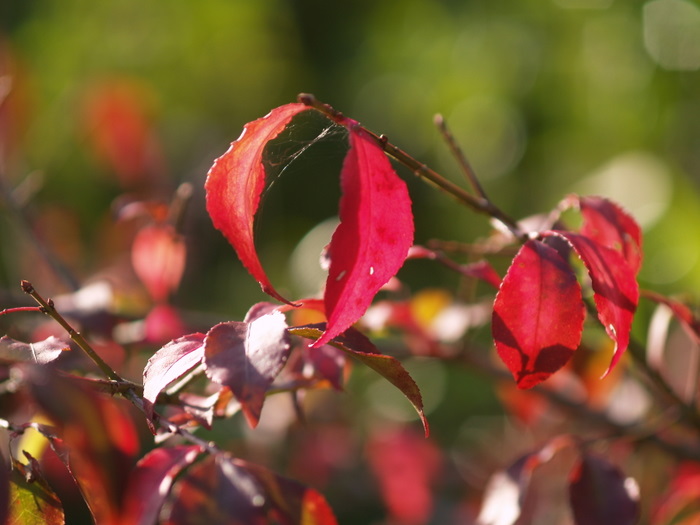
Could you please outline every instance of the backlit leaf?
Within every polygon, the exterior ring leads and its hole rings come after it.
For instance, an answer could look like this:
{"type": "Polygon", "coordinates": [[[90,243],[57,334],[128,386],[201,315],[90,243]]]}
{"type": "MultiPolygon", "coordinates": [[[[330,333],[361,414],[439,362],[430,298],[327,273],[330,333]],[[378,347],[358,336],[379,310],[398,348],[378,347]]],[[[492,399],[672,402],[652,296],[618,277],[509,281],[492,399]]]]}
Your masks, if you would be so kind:
{"type": "Polygon", "coordinates": [[[189,446],[163,447],[154,449],[140,460],[131,474],[124,497],[123,512],[121,521],[122,525],[150,525],[154,523],[167,496],[174,479],[182,470],[193,462],[202,450],[199,446],[189,446]]]}
{"type": "MultiPolygon", "coordinates": [[[[421,393],[415,382],[399,361],[392,357],[381,354],[368,338],[353,328],[347,330],[341,335],[334,338],[330,344],[340,349],[377,372],[399,389],[413,405],[420,417],[424,427],[426,438],[429,434],[429,425],[424,413],[421,393]]],[[[310,339],[318,339],[322,335],[325,324],[317,324],[288,328],[291,334],[310,339]]]]}
{"type": "Polygon", "coordinates": [[[631,327],[639,297],[639,289],[634,273],[622,255],[617,251],[602,245],[589,238],[582,235],[564,231],[550,231],[542,235],[557,235],[565,238],[574,249],[583,262],[587,269],[590,277],[599,318],[609,336],[615,343],[615,350],[609,367],[605,375],[616,365],[628,347],[631,327]]]}
{"type": "Polygon", "coordinates": [[[603,458],[584,453],[580,460],[575,466],[570,476],[569,493],[570,501],[576,525],[599,525],[605,523],[620,525],[633,525],[638,522],[639,512],[639,490],[635,481],[631,478],[626,478],[620,470],[603,458]]]}
{"type": "Polygon", "coordinates": [[[0,362],[7,362],[11,363],[20,362],[31,362],[39,364],[46,364],[51,362],[58,358],[65,351],[70,350],[69,344],[65,341],[55,337],[51,336],[42,341],[34,343],[26,343],[15,340],[7,336],[0,337],[0,362]]]}
{"type": "Polygon", "coordinates": [[[153,407],[159,394],[172,382],[182,377],[201,362],[204,356],[204,345],[205,335],[200,333],[194,333],[172,341],[157,351],[148,361],[143,374],[144,398],[147,402],[144,407],[150,419],[153,415],[153,407]]]}
{"type": "Polygon", "coordinates": [[[579,233],[596,242],[621,253],[636,276],[641,266],[642,258],[642,238],[641,229],[633,217],[615,203],[605,198],[594,196],[579,197],[578,202],[583,219],[583,224],[579,233]]]}
{"type": "Polygon", "coordinates": [[[253,226],[261,195],[265,187],[266,172],[263,163],[263,154],[266,144],[280,134],[295,115],[310,108],[302,104],[295,103],[285,105],[272,110],[267,116],[249,123],[245,127],[241,135],[222,156],[216,159],[208,173],[205,185],[207,210],[215,227],[221,231],[234,248],[244,266],[259,283],[265,293],[283,302],[288,303],[272,286],[261,265],[254,244],[253,226]]]}
{"type": "Polygon", "coordinates": [[[131,255],[132,264],[135,272],[143,283],[153,299],[157,302],[165,301],[171,292],[177,288],[184,272],[186,259],[186,247],[183,237],[177,233],[172,225],[165,223],[157,223],[146,226],[137,232],[132,246],[131,255]]]}
{"type": "Polygon", "coordinates": [[[494,304],[492,323],[492,331],[498,354],[511,372],[520,388],[529,388],[539,383],[566,364],[580,343],[585,313],[580,287],[572,270],[556,250],[537,240],[529,240],[517,253],[502,283],[494,304]]]}
{"type": "Polygon", "coordinates": [[[284,314],[274,311],[256,318],[250,322],[227,322],[216,325],[208,332],[204,342],[205,354],[204,360],[207,376],[214,381],[230,388],[236,398],[241,404],[241,408],[251,428],[257,426],[267,390],[283,367],[289,355],[290,345],[284,314]]]}
{"type": "Polygon", "coordinates": [[[345,158],[341,174],[342,195],[339,212],[340,222],[332,237],[328,252],[331,261],[324,295],[324,299],[328,322],[325,333],[312,346],[319,347],[346,330],[364,314],[378,291],[401,267],[413,242],[413,220],[410,198],[405,184],[397,175],[381,147],[365,132],[358,128],[350,127],[350,148],[345,158]]]}
{"type": "Polygon", "coordinates": [[[10,525],[61,525],[65,524],[65,518],[62,503],[44,478],[37,461],[29,455],[29,463],[25,464],[13,459],[13,467],[10,478],[10,514],[6,523],[10,525]]]}

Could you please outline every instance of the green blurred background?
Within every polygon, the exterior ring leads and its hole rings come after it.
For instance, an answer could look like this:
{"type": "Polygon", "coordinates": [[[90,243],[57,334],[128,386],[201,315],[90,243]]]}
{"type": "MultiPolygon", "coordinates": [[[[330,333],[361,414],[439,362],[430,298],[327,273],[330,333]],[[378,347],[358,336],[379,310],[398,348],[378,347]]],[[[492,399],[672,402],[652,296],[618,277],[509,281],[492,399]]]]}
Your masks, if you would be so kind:
{"type": "MultiPolygon", "coordinates": [[[[128,245],[108,226],[113,201],[127,191],[138,197],[169,199],[178,184],[191,181],[196,191],[185,220],[189,252],[187,274],[173,303],[186,310],[208,312],[223,319],[240,319],[252,303],[265,298],[206,215],[202,188],[208,167],[239,135],[244,124],[309,91],[461,184],[460,172],[432,123],[434,113],[443,113],[493,200],[515,218],[548,211],[568,192],[603,194],[621,202],[641,221],[646,234],[642,285],[664,292],[696,295],[700,284],[700,3],[688,0],[431,0],[396,0],[333,2],[314,0],[169,0],[97,2],[84,0],[4,0],[0,5],[0,69],[2,169],[6,187],[26,196],[36,230],[82,282],[128,245]],[[146,195],[142,183],[122,180],[97,152],[88,116],[90,101],[107,86],[124,86],[145,108],[159,155],[146,195]]],[[[342,135],[335,133],[289,165],[265,198],[259,228],[261,258],[277,288],[294,296],[304,293],[287,260],[305,232],[337,212],[337,170],[342,160],[342,135]]],[[[489,232],[488,222],[404,172],[414,199],[419,244],[433,238],[470,241],[489,232]]],[[[6,206],[0,209],[0,284],[4,297],[15,299],[18,279],[38,280],[48,295],[67,291],[65,283],[37,270],[37,257],[6,206]]],[[[415,287],[457,284],[455,276],[418,264],[406,270],[406,280],[415,287]]],[[[474,406],[443,413],[445,429],[452,419],[491,411],[477,399],[474,406]]],[[[324,128],[314,121],[288,142],[301,148],[324,128]]],[[[455,397],[461,389],[452,382],[439,397],[455,397]]]]}

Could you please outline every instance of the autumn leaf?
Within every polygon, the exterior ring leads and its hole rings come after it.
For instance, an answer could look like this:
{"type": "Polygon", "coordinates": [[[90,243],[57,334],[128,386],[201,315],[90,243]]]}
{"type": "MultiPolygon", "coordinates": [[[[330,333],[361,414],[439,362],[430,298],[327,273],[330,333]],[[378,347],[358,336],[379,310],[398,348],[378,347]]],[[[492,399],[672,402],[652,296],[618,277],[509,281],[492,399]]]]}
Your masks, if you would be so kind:
{"type": "Polygon", "coordinates": [[[258,282],[265,293],[285,303],[290,303],[274,289],[264,271],[258,257],[254,242],[253,226],[255,217],[266,182],[266,174],[263,162],[263,154],[266,144],[280,134],[295,115],[310,108],[299,103],[285,105],[272,110],[267,116],[249,123],[245,126],[242,134],[221,157],[217,158],[208,173],[205,185],[207,210],[215,227],[221,231],[233,247],[244,266],[258,282]]]}
{"type": "Polygon", "coordinates": [[[611,362],[605,376],[617,364],[628,347],[631,328],[639,297],[639,289],[634,273],[627,262],[619,252],[600,244],[586,236],[564,231],[543,232],[543,236],[553,235],[563,237],[574,249],[586,267],[590,277],[599,319],[609,336],[616,344],[611,362]]]}
{"type": "Polygon", "coordinates": [[[6,523],[13,525],[63,525],[65,521],[63,505],[54,491],[44,478],[37,460],[25,453],[29,461],[26,465],[13,458],[12,463],[12,470],[10,474],[9,513],[6,523]]]}
{"type": "Polygon", "coordinates": [[[136,274],[143,283],[154,301],[159,302],[165,301],[170,293],[178,287],[185,268],[186,256],[186,247],[183,237],[177,233],[172,225],[166,223],[158,224],[150,224],[138,231],[134,239],[131,252],[132,265],[136,274]]]}
{"type": "MultiPolygon", "coordinates": [[[[392,357],[381,354],[368,338],[356,330],[351,328],[339,336],[334,338],[330,344],[342,350],[346,353],[374,370],[399,389],[413,405],[420,417],[424,427],[426,438],[429,434],[429,425],[424,413],[421,393],[415,382],[399,361],[392,357]]],[[[324,323],[293,327],[288,329],[291,334],[310,339],[318,339],[324,332],[324,323]]]]}
{"type": "Polygon", "coordinates": [[[572,270],[556,250],[537,240],[529,240],[517,253],[502,283],[494,304],[492,323],[492,331],[498,354],[511,372],[520,388],[529,388],[539,383],[566,364],[580,343],[585,313],[580,287],[572,270]]]}
{"type": "Polygon", "coordinates": [[[412,244],[414,229],[410,198],[405,184],[397,175],[381,147],[362,129],[350,126],[350,148],[345,158],[341,174],[340,224],[333,235],[327,252],[331,261],[324,294],[324,300],[328,321],[326,332],[312,345],[318,348],[346,330],[364,314],[378,291],[400,269],[412,244]]]}
{"type": "Polygon", "coordinates": [[[55,360],[65,351],[71,350],[69,344],[65,341],[54,336],[50,336],[45,340],[34,343],[26,343],[15,340],[7,336],[0,337],[0,362],[12,363],[19,362],[31,362],[39,364],[46,364],[55,360]]]}
{"type": "Polygon", "coordinates": [[[235,397],[241,404],[241,408],[251,428],[257,426],[264,402],[267,390],[283,367],[288,357],[290,346],[289,337],[286,331],[287,325],[283,314],[277,310],[243,322],[227,322],[216,325],[207,333],[204,345],[204,359],[206,376],[215,382],[230,388],[235,397]]]}

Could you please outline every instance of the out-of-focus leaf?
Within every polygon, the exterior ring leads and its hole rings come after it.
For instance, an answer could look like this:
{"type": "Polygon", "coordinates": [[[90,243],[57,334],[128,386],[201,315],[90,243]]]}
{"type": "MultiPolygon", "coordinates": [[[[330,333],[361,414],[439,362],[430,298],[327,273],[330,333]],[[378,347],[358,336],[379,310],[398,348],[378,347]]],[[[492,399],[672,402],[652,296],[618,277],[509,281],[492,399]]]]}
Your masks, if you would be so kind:
{"type": "Polygon", "coordinates": [[[151,344],[164,344],[170,341],[181,337],[189,331],[186,326],[179,311],[168,303],[155,305],[149,312],[144,320],[144,342],[151,344]]]}
{"type": "Polygon", "coordinates": [[[154,449],[141,459],[136,465],[130,476],[124,498],[121,525],[151,525],[156,522],[157,517],[175,478],[184,468],[193,463],[202,450],[199,446],[189,446],[163,447],[154,449]]]}
{"type": "Polygon", "coordinates": [[[578,197],[578,203],[583,218],[583,222],[580,233],[588,238],[617,251],[623,256],[636,276],[641,266],[642,260],[642,236],[641,229],[633,217],[612,201],[598,196],[578,197]]]}
{"type": "Polygon", "coordinates": [[[62,503],[44,478],[37,461],[28,455],[29,463],[25,465],[15,459],[12,460],[13,466],[10,481],[10,511],[7,521],[1,521],[9,525],[61,525],[65,524],[65,518],[62,503]]]}
{"type": "Polygon", "coordinates": [[[229,388],[240,403],[249,425],[254,428],[258,423],[268,388],[283,367],[289,355],[290,344],[286,321],[283,314],[279,310],[256,318],[250,322],[227,322],[216,325],[207,333],[204,344],[205,352],[204,360],[207,376],[214,381],[229,388]]]}
{"type": "Polygon", "coordinates": [[[45,367],[33,367],[25,372],[31,395],[44,414],[56,425],[61,441],[51,440],[52,447],[58,445],[57,452],[75,479],[86,502],[97,523],[110,525],[118,523],[121,508],[122,492],[132,465],[132,460],[139,448],[138,437],[131,420],[115,399],[101,396],[77,383],[54,373],[45,367]]]}
{"type": "Polygon", "coordinates": [[[635,275],[629,265],[619,252],[598,243],[585,236],[564,231],[550,231],[542,235],[559,235],[569,242],[583,262],[587,269],[590,276],[599,318],[607,333],[615,343],[615,348],[611,362],[606,375],[618,363],[628,346],[631,328],[639,297],[639,290],[635,275]]]}
{"type": "Polygon", "coordinates": [[[383,499],[391,517],[398,523],[415,524],[427,523],[433,508],[432,485],[438,475],[440,466],[440,452],[432,442],[406,428],[395,430],[381,429],[373,435],[367,445],[367,451],[370,464],[379,484],[383,499]]]}
{"type": "MultiPolygon", "coordinates": [[[[339,336],[335,337],[330,344],[340,349],[374,370],[384,377],[401,391],[413,405],[420,417],[424,427],[426,438],[429,434],[429,425],[424,413],[421,393],[415,382],[399,361],[392,357],[381,354],[368,338],[356,330],[351,328],[339,336]]],[[[318,339],[324,331],[324,323],[296,327],[290,327],[288,332],[298,336],[310,339],[318,339]]]]}
{"type": "Polygon", "coordinates": [[[157,351],[148,361],[143,374],[144,398],[147,402],[144,407],[149,418],[153,418],[153,407],[160,392],[172,382],[180,378],[200,363],[204,356],[204,345],[205,335],[200,333],[194,333],[172,341],[157,351]]]}
{"type": "Polygon", "coordinates": [[[414,229],[410,198],[405,184],[396,174],[384,152],[375,141],[359,128],[350,127],[350,148],[345,158],[341,174],[341,186],[343,194],[340,203],[340,223],[333,235],[328,250],[331,262],[325,288],[324,299],[328,322],[325,333],[312,345],[317,347],[327,343],[334,337],[345,331],[365,313],[379,289],[396,274],[402,265],[412,244],[414,229]]]}
{"type": "Polygon", "coordinates": [[[492,331],[498,354],[511,372],[520,388],[529,388],[539,383],[566,364],[580,343],[585,313],[580,287],[572,270],[564,259],[552,248],[537,240],[530,240],[523,246],[515,257],[502,283],[494,304],[492,323],[492,331]]]}
{"type": "Polygon", "coordinates": [[[285,105],[272,110],[267,116],[246,124],[241,135],[222,156],[216,159],[208,173],[205,185],[207,210],[215,227],[221,231],[234,248],[244,266],[258,282],[265,293],[283,302],[288,303],[272,286],[261,265],[254,244],[253,226],[261,195],[265,187],[266,177],[263,161],[263,152],[267,143],[279,135],[295,115],[310,108],[299,103],[285,105]]]}
{"type": "Polygon", "coordinates": [[[679,466],[667,490],[661,497],[654,512],[651,524],[656,525],[700,525],[700,464],[687,462],[679,466]]]}
{"type": "Polygon", "coordinates": [[[31,362],[39,364],[46,364],[51,362],[58,358],[64,351],[70,350],[69,343],[53,336],[51,336],[42,341],[34,343],[26,343],[15,340],[7,336],[0,337],[0,362],[12,363],[19,362],[31,362]]]}
{"type": "Polygon", "coordinates": [[[178,287],[185,268],[186,256],[186,246],[183,238],[170,223],[157,223],[146,226],[138,231],[134,239],[131,251],[131,260],[135,272],[147,289],[154,301],[159,302],[165,301],[171,293],[178,287]]]}
{"type": "Polygon", "coordinates": [[[637,523],[639,516],[639,490],[635,481],[631,478],[626,478],[620,470],[603,458],[585,453],[571,472],[569,488],[570,501],[576,525],[599,525],[608,523],[618,525],[633,525],[637,523]]]}
{"type": "Polygon", "coordinates": [[[0,459],[0,523],[4,524],[7,523],[9,514],[10,486],[10,481],[11,471],[3,455],[0,459]]]}
{"type": "Polygon", "coordinates": [[[647,290],[642,291],[643,296],[659,304],[663,304],[669,308],[675,317],[681,324],[693,341],[700,345],[700,319],[697,318],[689,307],[681,302],[664,296],[658,293],[647,290]]]}

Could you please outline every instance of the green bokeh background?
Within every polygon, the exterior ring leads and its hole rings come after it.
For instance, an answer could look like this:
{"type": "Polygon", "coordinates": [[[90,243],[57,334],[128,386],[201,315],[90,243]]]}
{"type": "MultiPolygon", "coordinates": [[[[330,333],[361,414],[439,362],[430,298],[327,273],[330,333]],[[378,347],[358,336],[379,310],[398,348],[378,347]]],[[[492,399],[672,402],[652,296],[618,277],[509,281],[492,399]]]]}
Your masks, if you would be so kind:
{"type": "MultiPolygon", "coordinates": [[[[36,211],[50,205],[73,211],[86,249],[104,242],[102,225],[107,210],[121,190],[90,150],[81,125],[82,101],[91,84],[108,79],[129,79],[144,87],[166,158],[171,189],[188,180],[196,189],[187,220],[190,254],[185,281],[173,302],[186,310],[207,312],[223,319],[240,319],[252,303],[265,298],[205,215],[203,185],[208,167],[239,135],[244,124],[307,91],[366,125],[452,180],[463,183],[454,160],[431,122],[435,113],[443,113],[493,200],[514,218],[548,211],[568,192],[600,193],[620,201],[638,217],[645,229],[645,262],[641,275],[642,285],[667,293],[684,293],[696,298],[700,285],[700,4],[690,0],[503,0],[499,1],[399,0],[332,2],[313,0],[169,0],[97,2],[84,0],[11,0],[0,3],[0,35],[24,74],[28,109],[11,162],[3,167],[9,185],[18,185],[29,172],[41,171],[43,183],[30,204],[36,211]]],[[[283,291],[297,292],[286,260],[309,228],[337,213],[337,170],[342,160],[342,136],[336,134],[290,165],[266,197],[258,229],[261,258],[273,282],[283,291]]],[[[415,202],[417,243],[434,238],[469,241],[489,233],[489,223],[402,170],[415,202]]],[[[32,278],[32,266],[15,256],[21,242],[12,216],[0,207],[0,288],[11,298],[19,278],[32,278]]],[[[455,286],[456,277],[418,262],[404,274],[414,289],[436,285],[455,286]]],[[[450,436],[450,421],[496,410],[490,399],[468,409],[439,409],[436,415],[443,436],[450,436]]],[[[447,382],[447,399],[471,399],[485,387],[479,382],[472,388],[459,381],[447,382]]],[[[83,279],[99,268],[69,258],[64,262],[83,279]]],[[[48,293],[66,291],[59,282],[48,293]]]]}

